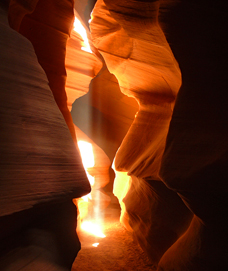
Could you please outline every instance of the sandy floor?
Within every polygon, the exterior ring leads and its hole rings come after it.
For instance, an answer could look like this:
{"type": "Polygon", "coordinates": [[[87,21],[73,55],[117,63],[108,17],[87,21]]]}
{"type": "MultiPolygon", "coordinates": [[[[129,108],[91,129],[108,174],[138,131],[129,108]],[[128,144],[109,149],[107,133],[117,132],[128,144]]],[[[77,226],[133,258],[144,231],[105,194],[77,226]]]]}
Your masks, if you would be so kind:
{"type": "Polygon", "coordinates": [[[104,217],[104,226],[105,224],[104,233],[107,238],[99,238],[80,231],[78,234],[80,239],[82,248],[77,257],[73,265],[72,271],[114,271],[135,270],[133,271],[142,270],[154,270],[152,265],[146,255],[139,246],[133,239],[132,234],[127,231],[119,222],[119,210],[109,207],[106,211],[104,217]],[[100,243],[96,248],[91,245],[95,243],[100,243]]]}

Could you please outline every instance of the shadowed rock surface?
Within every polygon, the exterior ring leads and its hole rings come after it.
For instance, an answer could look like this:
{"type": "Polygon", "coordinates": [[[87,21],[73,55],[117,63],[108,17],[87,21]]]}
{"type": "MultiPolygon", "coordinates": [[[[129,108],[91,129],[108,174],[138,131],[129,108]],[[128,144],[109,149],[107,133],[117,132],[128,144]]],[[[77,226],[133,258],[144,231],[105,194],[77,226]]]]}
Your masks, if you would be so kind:
{"type": "Polygon", "coordinates": [[[226,65],[224,61],[227,45],[224,32],[220,30],[225,23],[226,13],[222,8],[223,4],[216,6],[208,6],[204,1],[200,3],[186,1],[170,6],[166,13],[159,9],[159,1],[105,1],[97,1],[95,7],[91,24],[93,42],[103,56],[109,69],[117,77],[122,93],[135,97],[139,104],[139,111],[120,147],[115,158],[115,168],[132,176],[128,193],[122,200],[128,213],[129,224],[136,234],[142,246],[160,270],[210,270],[227,268],[226,252],[228,247],[224,241],[227,235],[226,209],[227,203],[226,197],[227,191],[226,175],[227,155],[227,109],[225,96],[226,88],[226,65]],[[160,27],[160,20],[166,28],[170,48],[160,27]],[[180,92],[174,107],[175,97],[180,87],[180,92]],[[192,217],[190,211],[195,214],[188,230],[187,229],[192,217]],[[185,214],[181,215],[177,208],[182,208],[185,214]],[[160,234],[164,237],[163,231],[167,235],[161,242],[160,234]],[[161,183],[155,183],[163,180],[167,187],[161,183]],[[153,233],[157,241],[153,241],[153,233]]]}
{"type": "Polygon", "coordinates": [[[123,93],[136,99],[139,105],[139,110],[115,157],[115,170],[126,172],[131,176],[130,188],[126,196],[122,201],[125,205],[130,225],[142,247],[146,250],[152,261],[156,265],[165,251],[170,247],[187,228],[190,222],[192,215],[183,203],[175,193],[167,189],[160,179],[159,172],[161,162],[176,95],[181,84],[181,74],[178,65],[166,40],[158,21],[158,15],[159,7],[158,2],[129,1],[124,3],[120,1],[97,1],[93,13],[93,19],[91,23],[92,37],[93,42],[105,59],[108,68],[116,77],[123,93]]]}
{"type": "Polygon", "coordinates": [[[33,47],[29,41],[20,34],[10,28],[7,19],[7,5],[1,5],[0,12],[1,52],[0,71],[1,88],[0,109],[1,122],[0,147],[1,154],[0,169],[1,173],[0,190],[0,203],[1,207],[0,214],[0,262],[1,270],[69,270],[80,248],[80,244],[75,231],[76,225],[77,210],[72,202],[73,198],[82,196],[90,192],[90,185],[87,179],[79,154],[76,149],[69,130],[49,88],[45,73],[39,64],[33,47]]]}
{"type": "Polygon", "coordinates": [[[80,157],[77,151],[65,122],[53,98],[53,96],[48,86],[48,82],[44,72],[38,63],[32,46],[29,41],[13,30],[8,26],[7,21],[6,12],[1,10],[1,34],[3,38],[1,41],[1,48],[5,53],[1,55],[1,98],[0,102],[1,118],[1,136],[0,140],[1,148],[1,215],[6,215],[32,207],[36,203],[68,197],[79,197],[87,193],[90,189],[80,157]]]}
{"type": "MultiPolygon", "coordinates": [[[[227,10],[223,0],[211,4],[206,1],[120,0],[98,0],[94,8],[91,25],[92,39],[87,28],[93,54],[80,50],[84,40],[72,29],[74,13],[88,25],[86,21],[95,1],[71,0],[58,1],[50,0],[29,1],[11,0],[1,2],[0,44],[1,50],[1,109],[1,168],[0,199],[1,207],[0,226],[0,266],[7,270],[69,270],[81,246],[75,232],[77,211],[71,199],[88,193],[90,188],[76,148],[75,130],[70,111],[73,103],[72,115],[76,125],[104,151],[112,163],[114,158],[116,177],[113,191],[118,197],[122,208],[121,221],[131,233],[127,233],[115,222],[109,230],[113,242],[99,247],[93,257],[94,269],[115,270],[141,270],[174,271],[222,271],[228,269],[227,254],[227,157],[228,115],[226,93],[227,40],[226,35],[227,10]],[[130,237],[132,233],[152,262],[148,261],[144,252],[133,248],[135,244],[130,237]],[[122,261],[125,253],[130,255],[127,261],[122,261]],[[118,244],[121,235],[126,243],[118,244]],[[103,249],[107,252],[102,261],[103,249]],[[138,261],[130,261],[133,255],[138,261]],[[143,258],[147,264],[141,263],[143,258]]],[[[81,255],[83,270],[88,267],[91,250],[85,250],[81,255]]],[[[111,182],[102,189],[111,191],[111,182]]],[[[73,269],[81,268],[76,259],[73,269]]],[[[115,173],[109,168],[111,181],[115,173]]],[[[105,167],[108,172],[109,163],[105,167]]]]}

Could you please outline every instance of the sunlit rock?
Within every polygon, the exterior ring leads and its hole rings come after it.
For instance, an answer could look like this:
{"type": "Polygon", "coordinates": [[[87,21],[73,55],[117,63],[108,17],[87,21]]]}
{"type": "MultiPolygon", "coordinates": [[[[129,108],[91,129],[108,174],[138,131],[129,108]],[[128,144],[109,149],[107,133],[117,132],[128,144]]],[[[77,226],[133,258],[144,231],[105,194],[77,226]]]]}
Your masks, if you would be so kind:
{"type": "Polygon", "coordinates": [[[227,10],[222,0],[209,4],[205,1],[146,1],[98,0],[91,18],[92,46],[88,29],[89,8],[95,1],[78,0],[74,1],[35,0],[29,1],[1,1],[0,6],[9,5],[8,15],[10,26],[31,41],[35,51],[27,40],[9,28],[6,9],[1,10],[1,100],[1,165],[1,180],[0,199],[2,216],[0,220],[0,255],[7,245],[18,243],[24,247],[0,258],[0,265],[2,270],[10,264],[15,271],[25,265],[30,270],[50,268],[61,271],[63,266],[69,269],[80,246],[75,233],[77,212],[71,198],[89,193],[90,188],[77,151],[72,140],[76,143],[75,129],[70,113],[71,107],[74,102],[72,114],[77,124],[90,138],[82,137],[93,144],[99,165],[88,166],[88,178],[96,189],[79,202],[87,215],[91,213],[86,206],[101,202],[90,210],[99,218],[100,211],[110,203],[110,199],[104,190],[111,175],[110,165],[115,155],[115,173],[114,194],[118,197],[122,210],[120,219],[127,229],[133,232],[141,246],[148,254],[158,271],[202,271],[227,270],[227,177],[227,118],[227,40],[225,28],[227,17],[227,10]],[[77,27],[73,26],[75,14],[81,20],[89,40],[77,32],[77,27]],[[160,21],[165,30],[166,38],[160,26],[160,21]],[[169,2],[178,2],[174,5],[165,6],[169,2]]]}
{"type": "Polygon", "coordinates": [[[75,126],[78,144],[82,143],[79,147],[81,153],[84,166],[87,172],[88,178],[90,182],[92,189],[91,193],[85,197],[83,197],[80,199],[76,199],[75,202],[78,206],[80,214],[80,221],[88,216],[93,217],[94,208],[98,208],[98,212],[100,212],[109,205],[111,200],[109,196],[105,192],[100,190],[102,188],[109,183],[110,179],[109,175],[109,171],[111,163],[109,159],[102,149],[98,146],[84,133],[77,127],[75,126]]]}
{"type": "Polygon", "coordinates": [[[132,22],[131,8],[130,1],[126,7],[127,11],[120,14],[119,9],[123,8],[123,5],[118,6],[118,2],[112,4],[105,0],[107,7],[102,1],[98,1],[93,12],[93,20],[91,21],[92,39],[106,61],[108,68],[117,78],[122,92],[127,95],[135,97],[139,104],[139,111],[115,158],[115,166],[117,170],[126,171],[130,174],[141,177],[150,177],[159,180],[158,173],[170,121],[175,98],[181,84],[181,74],[177,63],[171,51],[163,33],[157,22],[157,2],[148,4],[143,7],[141,2],[135,7],[135,12],[134,16],[139,15],[144,12],[145,7],[149,5],[150,9],[145,13],[145,17],[141,16],[140,19],[136,19],[132,22]],[[146,23],[143,28],[140,23],[146,23]],[[132,23],[129,25],[129,19],[132,23]],[[106,9],[110,8],[111,12],[106,9]]]}
{"type": "Polygon", "coordinates": [[[110,74],[105,64],[99,73],[91,82],[89,92],[75,101],[71,112],[75,124],[89,136],[107,155],[111,161],[112,161],[123,139],[131,125],[138,108],[138,103],[133,99],[121,93],[117,80],[114,75],[110,74]]]}
{"type": "Polygon", "coordinates": [[[113,189],[113,194],[118,198],[121,209],[120,221],[125,227],[128,231],[132,231],[132,228],[129,223],[129,216],[126,210],[126,207],[124,202],[123,201],[131,186],[131,178],[128,174],[127,176],[127,172],[120,172],[115,170],[115,168],[114,167],[115,173],[115,179],[113,189]]]}
{"type": "Polygon", "coordinates": [[[176,95],[181,85],[181,75],[180,70],[158,22],[158,2],[129,1],[124,3],[120,1],[98,1],[95,6],[91,23],[92,37],[93,42],[105,59],[109,71],[115,75],[119,83],[120,88],[123,93],[136,99],[139,105],[139,110],[115,157],[115,168],[120,171],[127,172],[131,177],[130,187],[126,196],[120,195],[120,202],[124,202],[127,213],[126,221],[134,231],[142,247],[147,251],[153,261],[156,265],[163,254],[178,238],[186,229],[190,223],[191,215],[187,208],[175,193],[168,190],[160,180],[159,173],[161,162],[176,95]],[[181,213],[180,217],[177,212],[181,213]]]}
{"type": "MultiPolygon", "coordinates": [[[[75,130],[77,135],[77,139],[78,141],[87,142],[91,144],[94,159],[94,163],[88,165],[88,173],[95,178],[94,187],[94,188],[98,189],[104,187],[109,181],[109,170],[111,163],[109,159],[103,150],[98,146],[84,133],[76,126],[75,125],[75,130]]],[[[85,158],[90,159],[88,151],[85,151],[85,158]]]]}
{"type": "Polygon", "coordinates": [[[75,10],[76,22],[71,31],[71,33],[66,45],[66,51],[65,64],[67,76],[66,80],[66,84],[65,88],[67,97],[67,104],[70,111],[75,100],[84,95],[89,91],[89,86],[91,81],[98,73],[102,67],[103,64],[101,60],[96,56],[97,50],[92,44],[87,43],[87,47],[89,47],[88,51],[82,50],[84,44],[84,40],[82,32],[90,38],[88,30],[86,26],[78,22],[79,15],[75,10]]]}
{"type": "Polygon", "coordinates": [[[109,159],[102,149],[98,146],[85,134],[77,127],[75,126],[76,133],[77,137],[78,145],[81,155],[83,164],[87,173],[87,175],[91,185],[91,193],[85,196],[78,199],[74,199],[74,203],[78,208],[78,233],[81,230],[93,235],[104,238],[105,236],[102,231],[102,227],[104,226],[103,215],[103,210],[108,207],[111,201],[110,196],[101,189],[108,184],[110,180],[109,171],[111,163],[109,159]]]}

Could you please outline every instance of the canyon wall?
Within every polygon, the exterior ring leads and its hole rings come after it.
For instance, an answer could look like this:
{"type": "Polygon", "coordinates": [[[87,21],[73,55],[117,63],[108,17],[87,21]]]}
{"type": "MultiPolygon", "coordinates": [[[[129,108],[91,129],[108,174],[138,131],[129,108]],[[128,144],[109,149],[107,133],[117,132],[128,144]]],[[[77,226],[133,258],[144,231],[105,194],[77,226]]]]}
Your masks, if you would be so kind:
{"type": "MultiPolygon", "coordinates": [[[[159,171],[176,95],[181,85],[181,72],[169,46],[162,30],[158,23],[158,2],[124,2],[98,1],[93,11],[93,19],[90,25],[92,30],[92,39],[94,44],[103,56],[111,73],[115,75],[123,93],[136,99],[139,105],[139,109],[132,124],[115,157],[115,170],[127,173],[130,177],[130,187],[126,196],[122,199],[127,213],[121,216],[126,219],[125,224],[127,228],[131,227],[142,247],[146,250],[152,261],[156,265],[165,251],[180,237],[189,225],[192,215],[176,193],[166,188],[159,176],[159,171]]],[[[122,178],[117,178],[114,182],[123,182],[122,178]]],[[[118,195],[118,190],[113,192],[118,195]]]]}
{"type": "Polygon", "coordinates": [[[227,124],[225,64],[226,47],[225,33],[221,30],[225,24],[224,4],[220,1],[218,5],[209,5],[204,1],[182,1],[175,3],[164,1],[122,1],[98,0],[95,6],[91,26],[93,42],[104,58],[108,68],[116,77],[123,93],[136,99],[139,104],[139,110],[115,157],[115,170],[128,173],[129,177],[116,178],[116,187],[125,189],[127,183],[128,191],[125,197],[114,186],[114,193],[118,196],[126,211],[123,215],[123,222],[127,228],[133,231],[141,245],[146,251],[158,270],[223,270],[227,268],[226,252],[228,247],[225,242],[227,234],[226,210],[227,202],[226,166],[227,162],[227,124]],[[161,25],[166,32],[165,38],[161,25]]]}
{"type": "Polygon", "coordinates": [[[93,54],[81,50],[82,38],[73,29],[74,14],[83,21],[86,28],[89,6],[93,1],[46,1],[42,0],[26,2],[18,0],[10,0],[1,2],[1,59],[0,63],[1,73],[1,169],[0,264],[3,270],[21,270],[28,264],[28,270],[42,270],[48,266],[50,270],[69,270],[80,246],[75,230],[77,211],[71,200],[89,193],[90,187],[76,147],[75,124],[100,147],[114,164],[115,175],[114,192],[119,199],[122,209],[121,221],[134,235],[153,263],[157,271],[178,271],[227,270],[227,210],[227,140],[226,61],[227,41],[224,28],[228,16],[222,0],[209,5],[206,1],[188,1],[98,0],[94,8],[90,25],[92,42],[90,44],[93,54]]]}
{"type": "MultiPolygon", "coordinates": [[[[0,25],[1,39],[0,43],[1,51],[0,72],[1,84],[0,112],[1,120],[0,148],[1,154],[0,209],[0,262],[1,270],[57,270],[69,270],[80,248],[80,244],[76,234],[77,210],[71,199],[80,197],[90,192],[90,186],[78,152],[74,143],[74,134],[70,133],[69,128],[64,120],[69,121],[64,115],[67,108],[67,101],[64,87],[65,53],[65,44],[67,39],[66,28],[62,31],[54,30],[58,35],[47,31],[55,29],[44,24],[41,19],[50,19],[51,23],[58,21],[55,15],[56,10],[51,6],[51,10],[43,9],[46,13],[36,20],[32,18],[27,25],[25,14],[30,13],[30,18],[38,14],[33,10],[40,7],[34,0],[27,3],[20,1],[10,1],[8,10],[8,3],[1,3],[0,12],[1,21],[0,25]],[[31,39],[35,45],[16,31],[27,34],[30,30],[31,39]],[[43,64],[42,53],[44,58],[47,62],[43,64]],[[37,38],[38,45],[33,39],[37,38]],[[24,31],[27,26],[28,32],[24,31]],[[10,23],[10,27],[8,21],[8,15],[10,23]],[[61,103],[57,103],[59,98],[61,103]]],[[[66,0],[59,9],[64,8],[73,15],[73,7],[68,5],[66,0]]],[[[72,17],[67,14],[66,18],[72,21],[72,17]]],[[[61,21],[60,26],[64,27],[61,21]]]]}
{"type": "Polygon", "coordinates": [[[168,39],[182,71],[182,85],[178,95],[171,122],[161,168],[160,175],[168,187],[176,192],[194,215],[194,217],[188,230],[165,254],[160,263],[160,270],[226,270],[228,265],[226,254],[228,250],[226,239],[227,239],[227,194],[228,190],[227,181],[227,157],[228,144],[227,140],[228,132],[228,115],[226,95],[227,90],[226,77],[227,41],[225,33],[222,29],[227,20],[227,12],[224,1],[219,1],[210,5],[205,1],[182,1],[168,13],[165,22],[169,24],[169,32],[168,39]]]}

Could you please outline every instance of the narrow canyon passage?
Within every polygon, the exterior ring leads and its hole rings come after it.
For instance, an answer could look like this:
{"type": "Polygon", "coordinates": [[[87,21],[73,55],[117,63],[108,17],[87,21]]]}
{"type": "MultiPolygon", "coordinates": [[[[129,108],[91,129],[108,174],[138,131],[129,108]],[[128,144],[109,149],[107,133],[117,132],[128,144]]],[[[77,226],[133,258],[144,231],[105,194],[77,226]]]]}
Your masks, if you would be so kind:
{"type": "Polygon", "coordinates": [[[81,249],[72,267],[72,271],[87,271],[91,270],[96,271],[113,271],[136,270],[155,270],[149,260],[145,252],[141,248],[130,232],[129,232],[120,224],[119,219],[120,211],[117,204],[110,204],[110,206],[104,210],[104,219],[103,221],[105,238],[96,237],[80,230],[78,233],[81,244],[81,249]]]}
{"type": "Polygon", "coordinates": [[[224,30],[228,16],[225,1],[167,0],[1,0],[0,5],[0,213],[0,271],[122,271],[126,270],[179,271],[228,271],[228,208],[228,139],[227,66],[227,36],[224,30]],[[96,237],[84,230],[89,224],[89,229],[98,230],[96,237]]]}

